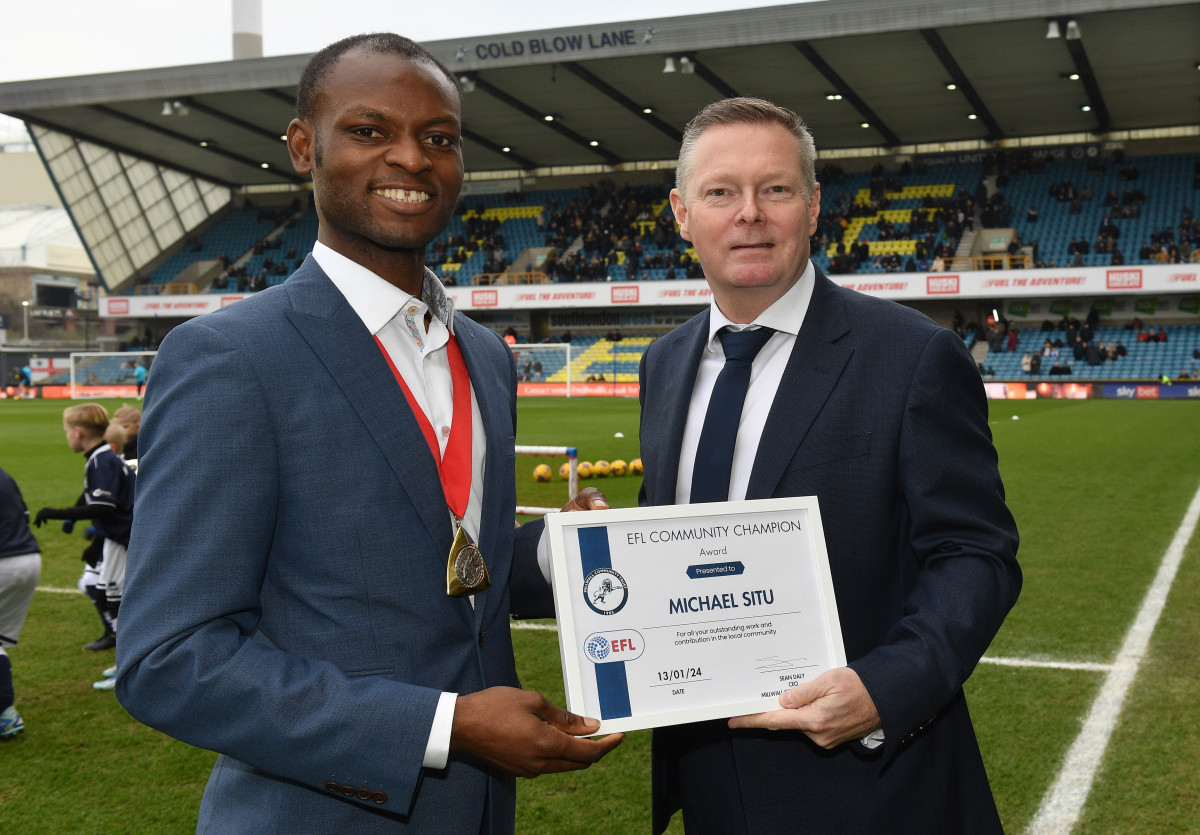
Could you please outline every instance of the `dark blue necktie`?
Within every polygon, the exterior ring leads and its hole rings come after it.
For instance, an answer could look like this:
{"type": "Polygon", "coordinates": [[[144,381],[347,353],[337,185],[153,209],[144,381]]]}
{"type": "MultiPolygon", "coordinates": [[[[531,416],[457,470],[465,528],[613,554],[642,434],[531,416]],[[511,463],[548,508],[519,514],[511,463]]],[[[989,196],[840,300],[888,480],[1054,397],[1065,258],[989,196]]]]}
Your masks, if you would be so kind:
{"type": "Polygon", "coordinates": [[[762,327],[754,330],[731,331],[723,330],[717,334],[722,343],[726,360],[713,388],[697,449],[692,481],[690,499],[691,503],[727,501],[735,447],[742,410],[750,379],[753,360],[775,331],[769,328],[762,327]]]}

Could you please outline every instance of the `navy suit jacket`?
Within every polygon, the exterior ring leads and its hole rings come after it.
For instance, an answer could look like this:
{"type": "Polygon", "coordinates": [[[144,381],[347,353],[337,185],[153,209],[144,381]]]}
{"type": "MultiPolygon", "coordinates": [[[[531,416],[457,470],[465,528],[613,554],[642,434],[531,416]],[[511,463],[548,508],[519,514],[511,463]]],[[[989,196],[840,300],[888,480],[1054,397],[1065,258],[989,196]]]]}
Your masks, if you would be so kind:
{"type": "Polygon", "coordinates": [[[141,433],[141,469],[126,588],[120,616],[117,696],[134,717],[186,742],[221,753],[204,794],[198,827],[201,831],[370,832],[404,826],[427,832],[513,830],[514,779],[454,754],[444,771],[420,767],[440,692],[470,693],[493,685],[518,686],[508,624],[511,608],[541,615],[550,606],[548,588],[536,569],[537,522],[513,534],[516,368],[500,337],[458,314],[454,326],[488,435],[480,544],[493,585],[469,600],[445,595],[445,567],[453,531],[434,461],[414,416],[372,336],[311,256],[286,283],[176,328],[161,345],[148,391],[141,433]]]}
{"type": "MultiPolygon", "coordinates": [[[[719,794],[722,781],[738,780],[750,831],[877,832],[999,831],[999,823],[961,689],[1018,596],[1021,582],[1015,524],[1006,507],[980,377],[960,338],[911,309],[837,287],[818,269],[812,300],[769,413],[748,486],[747,499],[804,495],[818,496],[849,667],[858,673],[879,710],[886,741],[880,752],[868,755],[857,742],[826,752],[797,732],[730,731],[737,774],[714,774],[710,785],[682,789],[719,794]]],[[[642,359],[641,455],[645,466],[642,504],[673,505],[684,426],[710,319],[707,310],[651,345],[642,359]]],[[[656,742],[655,830],[660,831],[678,805],[666,777],[671,753],[656,742]]]]}

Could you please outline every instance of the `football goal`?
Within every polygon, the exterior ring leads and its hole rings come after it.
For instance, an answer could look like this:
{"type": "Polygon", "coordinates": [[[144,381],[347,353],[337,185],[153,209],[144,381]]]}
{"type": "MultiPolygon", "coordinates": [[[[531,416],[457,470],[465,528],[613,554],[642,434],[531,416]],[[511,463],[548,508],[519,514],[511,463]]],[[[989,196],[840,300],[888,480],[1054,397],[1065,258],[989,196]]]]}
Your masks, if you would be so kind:
{"type": "Polygon", "coordinates": [[[148,379],[156,351],[139,352],[130,351],[126,352],[78,352],[70,354],[70,399],[87,399],[99,397],[137,397],[143,392],[144,386],[139,387],[138,378],[148,379]],[[138,371],[139,366],[145,374],[138,371]]]}
{"type": "Polygon", "coordinates": [[[516,364],[518,376],[518,393],[524,395],[547,396],[571,396],[572,383],[577,382],[572,365],[572,347],[570,343],[540,343],[536,344],[516,344],[511,346],[516,364]]]}

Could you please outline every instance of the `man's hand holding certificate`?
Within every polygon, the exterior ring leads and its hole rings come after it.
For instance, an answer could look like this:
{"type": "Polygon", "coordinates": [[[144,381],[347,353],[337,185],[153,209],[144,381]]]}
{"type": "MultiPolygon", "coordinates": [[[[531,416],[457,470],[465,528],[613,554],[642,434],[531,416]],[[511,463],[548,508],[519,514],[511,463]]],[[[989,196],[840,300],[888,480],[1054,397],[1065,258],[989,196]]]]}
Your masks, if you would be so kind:
{"type": "Polygon", "coordinates": [[[568,706],[573,712],[601,717],[601,734],[777,710],[781,693],[846,663],[817,502],[810,497],[549,515],[547,519],[552,556],[555,599],[568,706]]]}

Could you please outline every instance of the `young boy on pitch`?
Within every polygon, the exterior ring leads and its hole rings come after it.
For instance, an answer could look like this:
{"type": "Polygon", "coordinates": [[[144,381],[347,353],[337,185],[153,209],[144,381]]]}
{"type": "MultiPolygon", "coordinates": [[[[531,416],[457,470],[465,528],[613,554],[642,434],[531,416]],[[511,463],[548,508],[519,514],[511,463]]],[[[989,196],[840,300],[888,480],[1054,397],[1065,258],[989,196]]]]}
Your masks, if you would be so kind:
{"type": "Polygon", "coordinates": [[[29,527],[29,514],[18,486],[9,474],[0,468],[0,740],[13,738],[24,729],[24,722],[16,709],[11,661],[4,647],[16,645],[36,588],[41,568],[41,558],[38,545],[29,527]]]}
{"type": "MultiPolygon", "coordinates": [[[[98,566],[97,589],[104,591],[107,617],[115,633],[117,629],[118,613],[124,583],[127,551],[132,522],[135,480],[133,472],[105,441],[105,433],[109,426],[108,413],[100,404],[86,403],[64,409],[63,425],[68,444],[73,451],[83,453],[85,457],[84,504],[66,508],[43,508],[36,514],[35,525],[40,527],[47,520],[58,519],[76,521],[83,519],[91,519],[98,535],[103,538],[103,556],[98,566]]],[[[113,679],[108,678],[93,685],[98,689],[112,690],[113,679]]]]}

